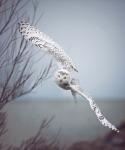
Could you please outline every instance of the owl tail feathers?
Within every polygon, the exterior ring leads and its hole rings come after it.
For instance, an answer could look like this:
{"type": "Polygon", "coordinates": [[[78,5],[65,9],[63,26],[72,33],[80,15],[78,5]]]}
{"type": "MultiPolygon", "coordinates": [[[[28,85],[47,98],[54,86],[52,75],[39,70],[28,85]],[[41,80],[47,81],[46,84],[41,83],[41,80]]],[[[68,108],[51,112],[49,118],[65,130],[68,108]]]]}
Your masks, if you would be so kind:
{"type": "Polygon", "coordinates": [[[93,110],[101,124],[104,126],[106,126],[117,132],[119,132],[119,130],[107,120],[101,112],[99,108],[92,98],[92,97],[89,96],[82,91],[81,91],[79,87],[75,85],[70,85],[70,86],[72,93],[76,95],[76,93],[80,95],[87,100],[88,100],[91,108],[93,110]]]}

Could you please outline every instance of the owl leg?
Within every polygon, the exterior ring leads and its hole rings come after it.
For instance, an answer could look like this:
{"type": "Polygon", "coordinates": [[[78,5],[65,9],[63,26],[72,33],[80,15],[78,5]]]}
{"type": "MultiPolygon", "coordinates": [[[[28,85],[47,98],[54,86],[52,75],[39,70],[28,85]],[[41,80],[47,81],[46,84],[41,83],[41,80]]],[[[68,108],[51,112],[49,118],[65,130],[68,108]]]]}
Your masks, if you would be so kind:
{"type": "MultiPolygon", "coordinates": [[[[72,78],[70,84],[74,86],[78,89],[80,88],[78,79],[76,79],[72,78]]],[[[75,91],[71,88],[71,93],[73,96],[75,103],[77,103],[77,92],[75,91]]]]}
{"type": "Polygon", "coordinates": [[[71,93],[73,97],[75,103],[77,103],[77,93],[75,91],[71,90],[71,93]]]}

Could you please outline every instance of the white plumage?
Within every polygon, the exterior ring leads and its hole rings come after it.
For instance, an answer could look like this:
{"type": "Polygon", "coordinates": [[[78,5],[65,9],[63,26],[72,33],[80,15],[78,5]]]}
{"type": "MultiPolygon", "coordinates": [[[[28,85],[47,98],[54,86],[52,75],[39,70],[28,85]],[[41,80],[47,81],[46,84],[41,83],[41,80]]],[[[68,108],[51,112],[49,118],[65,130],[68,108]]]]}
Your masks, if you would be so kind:
{"type": "Polygon", "coordinates": [[[61,63],[64,68],[70,71],[70,72],[74,70],[74,71],[78,71],[77,70],[71,58],[66,54],[62,48],[47,35],[45,33],[41,32],[33,26],[32,26],[28,23],[26,23],[22,21],[22,22],[19,23],[19,30],[24,37],[26,39],[30,41],[35,45],[40,48],[42,48],[47,52],[53,56],[54,56],[54,57],[57,61],[57,62],[61,63]]]}
{"type": "Polygon", "coordinates": [[[24,36],[25,39],[31,41],[31,43],[42,49],[43,49],[49,54],[53,56],[62,66],[62,68],[57,70],[55,74],[55,81],[58,86],[66,90],[70,90],[74,96],[77,94],[81,95],[84,98],[89,101],[90,106],[91,108],[95,113],[98,119],[101,123],[101,124],[110,128],[115,131],[119,132],[119,130],[106,119],[101,112],[99,108],[91,97],[86,94],[80,89],[80,85],[76,82],[74,78],[72,78],[71,73],[73,71],[77,71],[77,70],[72,60],[58,44],[52,40],[49,36],[42,32],[41,32],[33,26],[30,25],[30,24],[23,21],[19,23],[19,29],[20,33],[24,36]]]}

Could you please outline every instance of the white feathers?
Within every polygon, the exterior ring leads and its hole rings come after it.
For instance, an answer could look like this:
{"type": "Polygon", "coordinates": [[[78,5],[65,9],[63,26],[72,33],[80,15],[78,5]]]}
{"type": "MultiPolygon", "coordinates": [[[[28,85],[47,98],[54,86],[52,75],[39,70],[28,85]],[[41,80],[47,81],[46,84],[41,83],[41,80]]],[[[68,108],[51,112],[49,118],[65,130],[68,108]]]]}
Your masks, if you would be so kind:
{"type": "Polygon", "coordinates": [[[71,73],[64,69],[60,69],[62,70],[58,70],[55,74],[55,80],[58,86],[66,90],[71,90],[72,95],[73,95],[75,98],[77,93],[78,94],[82,96],[84,98],[89,101],[89,104],[92,110],[93,110],[96,115],[98,119],[101,123],[103,125],[108,127],[117,132],[119,132],[119,130],[107,120],[101,112],[99,108],[91,96],[89,96],[83,92],[80,88],[80,85],[75,81],[72,78],[70,74],[71,73]]]}
{"type": "Polygon", "coordinates": [[[58,62],[60,62],[64,68],[70,71],[74,71],[73,70],[77,71],[77,70],[71,59],[57,43],[52,40],[49,36],[42,32],[41,32],[33,26],[32,26],[28,23],[22,21],[22,22],[19,23],[19,29],[20,33],[24,36],[24,38],[30,41],[32,41],[30,42],[40,48],[44,48],[44,50],[53,56],[57,61],[58,62]]]}
{"type": "Polygon", "coordinates": [[[85,94],[84,93],[80,88],[80,85],[77,83],[75,81],[71,76],[71,71],[77,71],[77,70],[71,59],[64,51],[61,47],[48,36],[45,33],[41,32],[33,26],[32,26],[28,23],[22,21],[22,22],[19,23],[19,29],[20,33],[24,36],[25,39],[31,41],[31,43],[35,45],[40,48],[42,48],[47,52],[53,56],[57,61],[58,62],[62,65],[62,69],[57,70],[55,74],[55,81],[58,86],[66,90],[71,90],[71,92],[74,97],[78,94],[80,95],[87,100],[88,100],[91,108],[95,113],[98,119],[101,123],[101,124],[110,128],[115,131],[119,132],[119,130],[106,119],[101,112],[99,108],[91,97],[85,94]]]}
{"type": "Polygon", "coordinates": [[[70,85],[70,86],[72,90],[73,91],[77,93],[87,100],[88,100],[91,108],[95,113],[98,119],[101,123],[103,125],[108,127],[117,132],[119,132],[119,130],[107,120],[101,112],[99,108],[91,96],[86,95],[85,93],[75,86],[74,85],[70,85]]]}
{"type": "Polygon", "coordinates": [[[55,81],[57,85],[66,90],[70,90],[70,87],[69,86],[71,81],[71,77],[70,72],[65,69],[60,69],[56,71],[55,76],[55,81]]]}

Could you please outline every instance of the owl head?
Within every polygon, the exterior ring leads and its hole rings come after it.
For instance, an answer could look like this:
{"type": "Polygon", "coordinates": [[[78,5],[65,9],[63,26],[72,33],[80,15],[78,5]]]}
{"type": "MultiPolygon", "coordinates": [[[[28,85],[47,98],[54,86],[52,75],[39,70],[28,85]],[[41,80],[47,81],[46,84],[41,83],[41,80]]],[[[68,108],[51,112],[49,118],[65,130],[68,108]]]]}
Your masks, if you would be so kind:
{"type": "Polygon", "coordinates": [[[71,77],[70,72],[65,69],[59,69],[61,70],[57,70],[55,74],[55,81],[57,85],[64,89],[69,90],[70,88],[71,77]]]}

